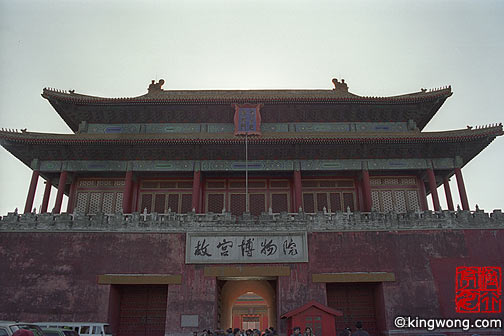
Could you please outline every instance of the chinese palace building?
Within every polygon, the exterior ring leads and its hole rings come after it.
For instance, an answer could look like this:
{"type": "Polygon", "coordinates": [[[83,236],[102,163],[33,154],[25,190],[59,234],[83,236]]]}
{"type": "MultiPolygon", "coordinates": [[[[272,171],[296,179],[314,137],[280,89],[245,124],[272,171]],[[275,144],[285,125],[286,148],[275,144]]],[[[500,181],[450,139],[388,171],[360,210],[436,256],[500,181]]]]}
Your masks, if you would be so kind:
{"type": "MultiPolygon", "coordinates": [[[[360,320],[371,335],[425,335],[427,330],[400,329],[393,324],[396,316],[459,318],[501,317],[502,292],[488,292],[470,302],[458,296],[457,267],[499,267],[504,265],[504,216],[499,209],[489,213],[469,207],[475,196],[467,195],[461,169],[503,132],[502,124],[439,132],[422,131],[452,93],[450,87],[390,97],[365,97],[350,93],[344,80],[333,79],[334,88],[322,90],[163,90],[164,80],[150,83],[147,94],[132,98],[104,98],[45,88],[42,94],[75,134],[55,134],[1,130],[0,144],[33,170],[24,210],[7,214],[0,219],[0,320],[109,322],[114,335],[188,335],[197,330],[210,329],[275,327],[282,336],[292,332],[292,326],[312,326],[316,335],[332,335],[360,320]],[[51,185],[58,189],[54,205],[49,203],[51,185]],[[33,203],[36,191],[44,192],[41,206],[33,203]],[[440,208],[439,192],[445,192],[447,209],[440,208]],[[461,195],[459,208],[452,201],[452,191],[461,195]],[[450,190],[449,179],[456,178],[458,190],[450,190]],[[68,195],[68,207],[62,210],[63,195],[68,195]],[[40,176],[45,180],[45,187],[36,184],[40,176]],[[432,198],[433,209],[428,208],[427,198],[432,198]]],[[[467,335],[467,330],[436,330],[436,335],[467,335]]],[[[503,330],[477,330],[479,335],[495,335],[503,330]]]]}

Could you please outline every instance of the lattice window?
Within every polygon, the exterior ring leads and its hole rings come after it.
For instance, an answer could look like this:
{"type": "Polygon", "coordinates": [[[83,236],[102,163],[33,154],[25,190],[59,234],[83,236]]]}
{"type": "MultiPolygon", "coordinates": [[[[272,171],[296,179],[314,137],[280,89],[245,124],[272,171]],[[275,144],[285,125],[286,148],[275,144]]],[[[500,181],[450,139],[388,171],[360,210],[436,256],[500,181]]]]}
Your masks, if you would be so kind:
{"type": "Polygon", "coordinates": [[[181,208],[180,212],[183,213],[187,213],[192,211],[192,194],[181,194],[181,199],[182,197],[181,204],[181,208]]]}
{"type": "Polygon", "coordinates": [[[303,180],[302,182],[302,186],[303,188],[307,188],[318,187],[318,182],[313,180],[303,180]]]}
{"type": "Polygon", "coordinates": [[[355,207],[355,188],[353,180],[341,180],[337,179],[329,180],[311,180],[307,179],[302,181],[303,193],[303,204],[305,212],[323,211],[324,207],[328,211],[334,212],[337,211],[346,211],[348,206],[353,212],[355,207]],[[312,194],[312,196],[308,196],[308,194],[312,194]]]}
{"type": "Polygon", "coordinates": [[[78,186],[81,187],[87,187],[94,186],[96,185],[96,181],[94,180],[80,180],[78,186]]]}
{"type": "Polygon", "coordinates": [[[230,194],[230,210],[232,214],[236,215],[240,215],[244,213],[246,209],[245,194],[230,194]]]}
{"type": "Polygon", "coordinates": [[[377,180],[381,180],[383,184],[374,186],[372,193],[373,203],[373,208],[374,210],[386,212],[392,210],[396,212],[406,212],[410,210],[419,210],[419,203],[416,177],[411,176],[400,177],[388,177],[374,178],[377,180]]]}
{"type": "Polygon", "coordinates": [[[382,180],[379,178],[371,178],[370,181],[370,185],[380,185],[382,184],[382,180]]]}
{"type": "Polygon", "coordinates": [[[251,180],[253,181],[249,181],[248,186],[249,184],[249,188],[262,188],[260,189],[266,188],[266,182],[264,181],[257,181],[251,180]]]}
{"type": "Polygon", "coordinates": [[[303,193],[303,207],[305,212],[311,213],[315,212],[315,203],[314,194],[312,193],[303,193]]]}
{"type": "Polygon", "coordinates": [[[392,196],[392,192],[390,191],[381,191],[382,203],[382,210],[385,212],[394,210],[394,206],[392,196]]]}
{"type": "Polygon", "coordinates": [[[270,183],[270,187],[273,188],[280,188],[284,189],[289,188],[289,183],[286,179],[285,181],[272,180],[270,183]]]}
{"type": "Polygon", "coordinates": [[[176,182],[168,181],[164,181],[166,182],[160,182],[160,188],[176,188],[176,182]]]}
{"type": "Polygon", "coordinates": [[[382,190],[378,191],[374,190],[376,191],[372,191],[373,207],[374,210],[387,212],[385,211],[405,212],[409,210],[418,210],[419,208],[418,194],[416,190],[382,190]]]}
{"type": "Polygon", "coordinates": [[[323,211],[324,207],[327,211],[328,209],[327,197],[327,193],[318,193],[316,194],[317,204],[317,211],[323,211]]]}
{"type": "Polygon", "coordinates": [[[114,181],[110,180],[97,180],[97,186],[112,186],[114,185],[114,181]]]}
{"type": "Polygon", "coordinates": [[[372,205],[372,210],[377,211],[381,211],[380,196],[380,192],[378,191],[371,191],[372,205]]]}
{"type": "Polygon", "coordinates": [[[94,214],[98,213],[100,210],[101,197],[102,193],[92,192],[90,194],[89,209],[89,213],[94,214]]]}
{"type": "Polygon", "coordinates": [[[102,212],[105,213],[109,213],[107,214],[113,213],[113,207],[114,197],[114,193],[104,193],[103,195],[102,208],[102,212]]]}
{"type": "Polygon", "coordinates": [[[288,194],[286,193],[280,194],[274,193],[276,194],[271,194],[271,205],[272,211],[276,213],[283,212],[287,212],[288,210],[288,194]]]}
{"type": "Polygon", "coordinates": [[[341,188],[350,188],[354,187],[354,185],[353,181],[337,181],[337,186],[341,188]]]}
{"type": "Polygon", "coordinates": [[[158,188],[159,184],[158,182],[148,181],[142,181],[142,185],[141,183],[142,188],[158,188]]]}
{"type": "Polygon", "coordinates": [[[394,197],[395,209],[396,212],[406,212],[406,201],[405,194],[403,190],[394,190],[393,193],[394,197]]]}
{"type": "Polygon", "coordinates": [[[350,209],[350,211],[354,211],[354,197],[353,193],[343,193],[344,208],[343,211],[347,211],[349,207],[350,209]]]}
{"type": "Polygon", "coordinates": [[[348,206],[352,212],[355,210],[355,206],[354,193],[350,192],[318,192],[316,193],[303,193],[303,201],[304,211],[309,212],[322,211],[325,207],[327,211],[347,211],[348,206]]]}
{"type": "Polygon", "coordinates": [[[225,182],[223,181],[208,181],[207,184],[207,188],[212,189],[224,189],[225,187],[225,182]]]}
{"type": "Polygon", "coordinates": [[[418,192],[415,190],[407,190],[406,193],[406,197],[408,204],[408,208],[411,210],[416,210],[416,211],[420,209],[418,197],[418,192]]]}
{"type": "Polygon", "coordinates": [[[122,192],[118,192],[117,194],[116,192],[116,197],[115,212],[122,212],[123,210],[122,204],[123,202],[123,194],[122,192]]]}
{"type": "Polygon", "coordinates": [[[165,209],[166,195],[164,194],[155,194],[154,197],[154,212],[161,213],[165,213],[165,209]]]}
{"type": "Polygon", "coordinates": [[[341,194],[339,193],[331,193],[329,194],[330,198],[330,210],[333,212],[338,211],[342,211],[341,198],[341,194]]]}
{"type": "Polygon", "coordinates": [[[259,215],[263,212],[265,212],[266,200],[266,195],[264,194],[257,194],[253,193],[255,194],[249,194],[249,203],[250,213],[254,215],[259,215]]]}
{"type": "Polygon", "coordinates": [[[330,187],[335,187],[337,186],[337,182],[335,181],[320,181],[319,183],[319,187],[327,188],[330,187]]]}
{"type": "Polygon", "coordinates": [[[150,213],[152,209],[152,206],[153,194],[142,194],[141,197],[140,208],[140,212],[144,212],[145,209],[147,209],[147,212],[150,213]]]}
{"type": "Polygon", "coordinates": [[[86,213],[87,211],[87,206],[89,193],[78,192],[77,195],[76,200],[76,204],[74,208],[76,212],[81,213],[86,213]]]}
{"type": "Polygon", "coordinates": [[[101,179],[83,178],[78,180],[77,185],[76,195],[74,203],[74,208],[76,212],[94,214],[100,212],[107,213],[111,213],[122,209],[122,192],[124,188],[124,179],[101,179]]]}
{"type": "Polygon", "coordinates": [[[416,179],[414,178],[401,178],[400,180],[402,185],[416,185],[416,179]]]}
{"type": "Polygon", "coordinates": [[[224,204],[225,194],[222,193],[218,194],[213,193],[215,194],[208,194],[207,197],[207,211],[210,212],[217,213],[221,213],[224,208],[225,208],[224,204]]]}
{"type": "Polygon", "coordinates": [[[193,182],[191,181],[181,181],[177,182],[177,187],[181,189],[192,189],[193,185],[193,182]]]}
{"type": "Polygon", "coordinates": [[[179,206],[179,195],[177,194],[169,194],[168,197],[168,209],[169,209],[173,212],[178,212],[179,206]]]}
{"type": "Polygon", "coordinates": [[[247,186],[245,186],[245,181],[230,181],[229,184],[229,188],[234,189],[243,189],[247,186]]]}
{"type": "Polygon", "coordinates": [[[383,180],[383,184],[388,185],[395,185],[399,184],[399,179],[397,178],[384,178],[383,180]]]}
{"type": "MultiPolygon", "coordinates": [[[[275,179],[261,178],[259,179],[252,179],[248,181],[249,197],[249,211],[255,216],[267,211],[271,207],[274,212],[289,211],[290,206],[289,202],[290,186],[289,180],[285,179],[275,179]]],[[[205,211],[214,212],[211,207],[212,201],[209,195],[224,194],[226,209],[234,214],[241,215],[245,210],[245,196],[238,195],[245,195],[246,187],[245,179],[229,178],[230,179],[206,180],[206,190],[204,194],[207,206],[205,211]]],[[[223,210],[219,208],[218,212],[223,210]]]]}

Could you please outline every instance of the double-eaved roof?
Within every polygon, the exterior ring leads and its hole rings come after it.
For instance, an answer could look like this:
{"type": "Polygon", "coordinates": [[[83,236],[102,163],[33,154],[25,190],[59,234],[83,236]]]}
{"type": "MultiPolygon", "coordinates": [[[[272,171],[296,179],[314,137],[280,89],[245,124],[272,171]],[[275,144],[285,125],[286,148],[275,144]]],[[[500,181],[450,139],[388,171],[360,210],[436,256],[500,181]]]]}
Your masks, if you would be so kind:
{"type": "Polygon", "coordinates": [[[497,137],[503,134],[502,125],[438,132],[421,132],[423,128],[452,92],[451,87],[390,97],[362,97],[349,92],[346,83],[333,80],[334,90],[206,90],[184,91],[162,90],[162,81],[150,85],[147,94],[131,98],[102,98],[44,88],[42,96],[50,102],[76,134],[56,134],[0,130],[0,143],[15,156],[28,165],[35,159],[44,160],[241,160],[243,139],[233,134],[234,104],[249,103],[260,105],[263,132],[260,136],[249,137],[250,158],[260,160],[374,159],[421,158],[431,159],[461,157],[463,166],[497,137]]]}

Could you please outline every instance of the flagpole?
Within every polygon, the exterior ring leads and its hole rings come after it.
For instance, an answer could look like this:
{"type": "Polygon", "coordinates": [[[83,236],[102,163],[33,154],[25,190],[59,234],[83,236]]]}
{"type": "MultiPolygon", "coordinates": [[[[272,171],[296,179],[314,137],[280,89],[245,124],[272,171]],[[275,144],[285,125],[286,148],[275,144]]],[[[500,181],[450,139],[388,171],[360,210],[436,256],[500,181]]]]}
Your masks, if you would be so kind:
{"type": "Polygon", "coordinates": [[[246,211],[248,214],[249,210],[249,206],[248,191],[248,131],[244,134],[246,135],[245,137],[246,163],[246,211]]]}

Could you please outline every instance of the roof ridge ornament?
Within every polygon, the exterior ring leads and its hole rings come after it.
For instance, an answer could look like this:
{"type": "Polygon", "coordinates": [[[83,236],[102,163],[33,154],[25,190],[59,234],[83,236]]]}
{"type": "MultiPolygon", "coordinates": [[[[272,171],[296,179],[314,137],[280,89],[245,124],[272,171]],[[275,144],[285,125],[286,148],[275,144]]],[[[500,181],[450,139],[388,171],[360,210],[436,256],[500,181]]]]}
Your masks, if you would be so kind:
{"type": "Polygon", "coordinates": [[[348,85],[346,84],[344,78],[343,80],[342,78],[340,83],[337,78],[333,78],[332,81],[332,82],[334,85],[335,86],[333,90],[337,91],[341,91],[348,92],[348,85]]]}
{"type": "Polygon", "coordinates": [[[164,79],[160,79],[157,84],[156,82],[155,84],[155,80],[152,80],[151,83],[148,88],[148,93],[157,92],[165,91],[162,88],[163,84],[165,83],[164,79]]]}

